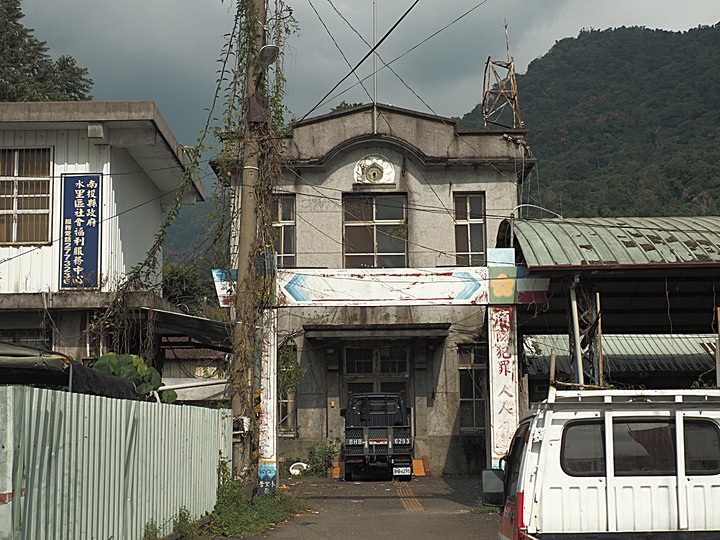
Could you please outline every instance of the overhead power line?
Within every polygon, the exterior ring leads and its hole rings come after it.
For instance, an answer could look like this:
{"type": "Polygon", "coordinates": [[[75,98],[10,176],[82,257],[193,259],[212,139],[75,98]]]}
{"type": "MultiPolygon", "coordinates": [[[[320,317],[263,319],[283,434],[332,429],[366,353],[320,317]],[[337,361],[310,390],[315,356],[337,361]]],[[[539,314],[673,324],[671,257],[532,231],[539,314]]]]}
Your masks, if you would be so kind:
{"type": "Polygon", "coordinates": [[[355,66],[351,71],[330,89],[318,102],[318,103],[299,119],[299,121],[304,120],[307,116],[313,112],[324,103],[326,98],[329,96],[363,64],[365,60],[371,56],[375,51],[392,33],[419,2],[419,0],[416,0],[393,25],[378,42],[375,46],[370,49],[366,54],[355,66]]]}
{"type": "MultiPolygon", "coordinates": [[[[431,34],[406,51],[389,62],[383,62],[384,66],[376,71],[378,72],[386,68],[390,68],[391,65],[419,47],[464,18],[477,9],[488,2],[490,0],[484,0],[468,10],[441,28],[431,34]]],[[[327,99],[336,88],[350,77],[350,73],[337,84],[309,111],[300,120],[304,119],[321,105],[325,103],[327,99]]],[[[359,83],[355,83],[337,94],[330,96],[332,100],[344,94],[374,75],[374,72],[362,78],[359,83]]],[[[382,39],[361,61],[355,69],[371,54],[376,50],[382,41],[382,39]]]]}
{"type": "MultiPolygon", "coordinates": [[[[431,113],[437,115],[437,114],[429,104],[412,88],[405,81],[391,66],[387,64],[383,58],[378,53],[378,57],[385,67],[389,69],[394,76],[426,107],[431,113]]],[[[370,47],[371,45],[339,10],[334,4],[332,0],[327,0],[330,5],[337,14],[347,25],[363,42],[366,46],[370,47]]],[[[359,83],[362,84],[362,82],[358,78],[359,83]]]]}
{"type": "Polygon", "coordinates": [[[346,63],[353,71],[352,71],[355,75],[369,99],[372,100],[372,97],[367,89],[362,82],[344,53],[342,49],[331,32],[319,13],[313,4],[311,0],[308,0],[308,2],[323,27],[329,36],[333,43],[340,53],[342,57],[346,63]]]}

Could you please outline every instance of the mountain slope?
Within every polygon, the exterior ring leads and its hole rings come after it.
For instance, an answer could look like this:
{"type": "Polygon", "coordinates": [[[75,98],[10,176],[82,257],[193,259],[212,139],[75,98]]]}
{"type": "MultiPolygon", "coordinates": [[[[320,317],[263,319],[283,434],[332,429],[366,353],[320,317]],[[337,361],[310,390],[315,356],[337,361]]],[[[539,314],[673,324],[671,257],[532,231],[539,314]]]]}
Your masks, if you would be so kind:
{"type": "MultiPolygon", "coordinates": [[[[599,31],[582,31],[578,37],[561,40],[544,56],[531,63],[526,73],[518,76],[518,88],[528,141],[539,162],[536,177],[527,182],[523,199],[569,216],[720,215],[720,24],[679,33],[634,27],[599,31]]],[[[460,128],[471,129],[483,127],[479,106],[461,120],[460,128]]]]}

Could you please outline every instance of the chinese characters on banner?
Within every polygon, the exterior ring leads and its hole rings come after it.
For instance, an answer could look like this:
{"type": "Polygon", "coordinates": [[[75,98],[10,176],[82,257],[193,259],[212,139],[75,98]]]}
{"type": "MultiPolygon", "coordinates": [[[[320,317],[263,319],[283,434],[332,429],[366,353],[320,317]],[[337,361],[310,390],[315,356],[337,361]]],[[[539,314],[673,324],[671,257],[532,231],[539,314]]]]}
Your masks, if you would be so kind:
{"type": "Polygon", "coordinates": [[[507,453],[513,435],[518,422],[518,374],[514,335],[515,335],[514,307],[490,307],[488,311],[489,329],[489,372],[491,424],[491,446],[493,467],[497,467],[500,459],[507,453]]]}
{"type": "Polygon", "coordinates": [[[60,284],[60,289],[86,289],[99,287],[99,240],[100,218],[100,192],[101,174],[89,175],[61,175],[61,188],[63,200],[62,213],[62,222],[60,284]]]}

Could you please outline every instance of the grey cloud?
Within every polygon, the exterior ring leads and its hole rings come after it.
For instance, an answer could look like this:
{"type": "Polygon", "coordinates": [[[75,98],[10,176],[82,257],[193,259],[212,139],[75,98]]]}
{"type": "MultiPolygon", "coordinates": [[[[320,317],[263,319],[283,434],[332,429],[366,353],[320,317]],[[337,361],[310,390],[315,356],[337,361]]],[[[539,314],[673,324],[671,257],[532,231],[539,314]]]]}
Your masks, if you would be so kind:
{"type": "MultiPolygon", "coordinates": [[[[88,69],[95,82],[93,93],[96,99],[153,99],[182,143],[193,143],[204,124],[216,81],[224,35],[231,27],[235,3],[230,0],[130,0],[115,2],[98,0],[23,0],[24,24],[35,29],[37,38],[47,42],[53,55],[70,54],[88,69]]],[[[488,56],[498,59],[506,57],[504,23],[509,24],[510,50],[519,73],[562,38],[576,36],[581,29],[637,25],[678,30],[720,21],[720,3],[716,0],[650,0],[589,2],[585,0],[488,0],[465,18],[392,65],[397,72],[440,116],[458,116],[471,110],[481,99],[484,63],[488,56]]],[[[285,70],[288,80],[286,105],[299,117],[306,113],[349,69],[306,0],[288,0],[301,26],[299,35],[291,37],[285,56],[285,70]]],[[[422,0],[379,50],[385,61],[392,60],[475,5],[481,0],[422,0]]],[[[353,66],[369,49],[335,13],[328,0],[311,0],[353,66]]],[[[378,100],[424,112],[425,107],[386,69],[378,75],[378,100]]],[[[368,41],[372,40],[371,0],[333,0],[334,4],[368,41]]],[[[377,0],[379,39],[411,4],[412,0],[377,0]]],[[[324,113],[340,100],[368,102],[366,93],[358,85],[332,103],[318,109],[314,114],[324,113]]],[[[371,66],[369,59],[359,72],[367,76],[371,66]]],[[[341,85],[341,90],[357,82],[354,76],[341,85]]]]}

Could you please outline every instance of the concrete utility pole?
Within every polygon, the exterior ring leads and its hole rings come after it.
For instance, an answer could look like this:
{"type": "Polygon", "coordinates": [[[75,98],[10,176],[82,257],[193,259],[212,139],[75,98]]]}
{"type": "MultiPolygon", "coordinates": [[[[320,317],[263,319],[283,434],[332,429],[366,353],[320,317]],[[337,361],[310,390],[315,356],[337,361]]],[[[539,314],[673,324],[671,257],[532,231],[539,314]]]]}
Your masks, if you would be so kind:
{"type": "MultiPolygon", "coordinates": [[[[236,294],[238,299],[236,309],[237,316],[236,327],[237,333],[250,341],[244,345],[243,352],[255,350],[255,320],[243,320],[243,314],[253,313],[256,307],[243,305],[248,302],[255,302],[255,296],[247,293],[253,282],[250,272],[254,271],[256,258],[253,247],[257,233],[257,220],[256,213],[257,203],[256,190],[259,178],[259,131],[266,119],[266,110],[262,96],[258,94],[258,54],[264,42],[266,15],[264,0],[249,0],[248,16],[257,22],[249,38],[246,64],[244,106],[244,130],[240,156],[240,199],[235,198],[235,209],[240,208],[239,231],[235,261],[237,271],[236,294]],[[252,323],[253,328],[246,332],[238,326],[252,323]]],[[[247,363],[243,354],[236,362],[235,369],[241,372],[235,374],[236,392],[231,401],[234,420],[252,414],[254,370],[254,361],[247,363]],[[243,399],[241,392],[246,394],[243,399]]],[[[232,457],[233,474],[237,478],[254,465],[247,438],[243,441],[234,438],[232,457]]],[[[237,173],[233,178],[234,193],[238,194],[237,173]]],[[[256,475],[251,472],[249,478],[257,481],[256,475]]]]}

